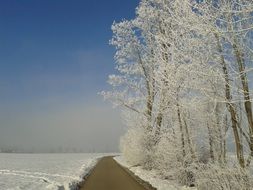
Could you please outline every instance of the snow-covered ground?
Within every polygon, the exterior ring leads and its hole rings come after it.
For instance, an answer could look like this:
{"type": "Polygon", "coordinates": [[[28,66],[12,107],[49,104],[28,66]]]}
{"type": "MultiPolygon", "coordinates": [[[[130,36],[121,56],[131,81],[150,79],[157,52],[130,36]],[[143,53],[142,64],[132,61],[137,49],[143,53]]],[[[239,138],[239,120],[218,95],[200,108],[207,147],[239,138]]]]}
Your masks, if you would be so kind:
{"type": "Polygon", "coordinates": [[[158,173],[155,171],[154,170],[150,171],[142,169],[140,166],[137,166],[133,167],[126,162],[122,156],[118,156],[113,158],[121,165],[129,169],[137,176],[143,180],[150,183],[150,184],[158,190],[196,190],[196,188],[190,187],[181,186],[176,183],[176,182],[169,180],[160,179],[158,173]]]}
{"type": "Polygon", "coordinates": [[[86,174],[94,167],[98,160],[104,154],[6,154],[0,153],[0,190],[48,190],[70,190],[75,189],[77,183],[81,181],[86,174]]]}

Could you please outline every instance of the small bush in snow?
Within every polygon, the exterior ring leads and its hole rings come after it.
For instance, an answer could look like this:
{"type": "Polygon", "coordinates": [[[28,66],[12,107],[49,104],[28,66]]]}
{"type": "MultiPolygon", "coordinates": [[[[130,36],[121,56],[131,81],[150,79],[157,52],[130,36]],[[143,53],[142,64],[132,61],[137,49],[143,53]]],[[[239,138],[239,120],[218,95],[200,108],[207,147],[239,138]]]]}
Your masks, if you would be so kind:
{"type": "Polygon", "coordinates": [[[190,186],[194,186],[195,182],[195,175],[193,167],[192,169],[193,165],[188,165],[190,166],[185,166],[178,168],[176,175],[176,176],[178,183],[182,184],[183,185],[190,186]]]}
{"type": "Polygon", "coordinates": [[[198,160],[200,163],[207,164],[210,160],[210,151],[206,148],[201,148],[201,150],[199,152],[198,156],[198,160]]]}
{"type": "Polygon", "coordinates": [[[136,127],[128,130],[126,134],[121,138],[120,144],[120,148],[123,155],[126,159],[131,165],[145,165],[145,163],[150,163],[150,156],[148,155],[151,155],[150,150],[148,145],[149,139],[149,135],[147,131],[145,131],[145,128],[141,127],[136,127]]]}
{"type": "Polygon", "coordinates": [[[165,178],[174,178],[175,174],[175,173],[178,169],[178,168],[182,166],[182,155],[181,153],[179,141],[167,131],[160,139],[155,148],[154,157],[153,161],[155,169],[159,170],[162,177],[165,178]]]}

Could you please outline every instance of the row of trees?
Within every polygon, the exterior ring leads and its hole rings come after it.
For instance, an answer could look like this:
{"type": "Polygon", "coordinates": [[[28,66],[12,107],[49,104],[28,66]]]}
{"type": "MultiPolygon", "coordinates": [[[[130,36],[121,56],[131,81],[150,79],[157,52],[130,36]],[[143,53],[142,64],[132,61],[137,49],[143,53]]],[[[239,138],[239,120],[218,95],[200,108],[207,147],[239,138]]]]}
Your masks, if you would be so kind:
{"type": "Polygon", "coordinates": [[[234,149],[241,176],[250,166],[253,155],[253,122],[251,93],[252,85],[250,80],[252,76],[253,36],[253,2],[249,0],[142,0],[136,11],[136,18],[112,24],[113,35],[111,42],[117,49],[115,54],[117,74],[109,76],[109,82],[114,89],[109,92],[103,92],[103,95],[113,101],[115,105],[122,106],[124,111],[124,117],[130,129],[122,139],[121,145],[123,153],[128,161],[151,169],[155,168],[168,174],[168,170],[183,170],[186,177],[185,183],[189,184],[196,183],[197,175],[188,167],[199,168],[200,164],[213,164],[222,168],[228,168],[231,156],[227,153],[229,148],[234,149]]]}

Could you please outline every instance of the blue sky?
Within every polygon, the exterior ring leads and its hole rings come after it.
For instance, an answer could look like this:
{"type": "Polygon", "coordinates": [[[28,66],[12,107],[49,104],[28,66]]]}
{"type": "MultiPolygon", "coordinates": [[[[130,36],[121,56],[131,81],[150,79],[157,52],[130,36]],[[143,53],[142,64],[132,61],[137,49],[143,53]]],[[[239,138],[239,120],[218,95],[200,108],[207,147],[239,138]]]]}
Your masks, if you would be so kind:
{"type": "MultiPolygon", "coordinates": [[[[112,35],[110,27],[113,21],[134,18],[135,10],[139,0],[45,0],[7,0],[0,0],[0,108],[0,144],[11,145],[20,144],[24,146],[35,143],[41,137],[40,144],[44,143],[61,145],[66,142],[58,136],[65,136],[70,131],[71,125],[75,125],[74,121],[78,121],[79,130],[72,129],[70,135],[74,136],[81,133],[94,136],[102,123],[95,124],[91,118],[83,119],[86,114],[92,112],[98,120],[102,119],[112,126],[109,130],[116,130],[114,141],[110,143],[111,135],[103,137],[110,147],[124,131],[118,125],[122,125],[117,117],[119,117],[118,111],[110,110],[110,105],[102,102],[101,97],[96,94],[100,91],[109,88],[106,82],[108,74],[114,72],[114,62],[113,58],[114,50],[108,43],[112,35]],[[106,118],[101,111],[110,112],[106,118]],[[73,117],[79,115],[71,124],[73,117]],[[50,132],[52,136],[46,138],[50,132]],[[93,127],[89,127],[92,123],[93,127]],[[30,140],[26,138],[28,135],[30,140]]],[[[70,146],[79,146],[84,143],[91,143],[85,140],[77,143],[73,142],[70,146]]],[[[97,149],[102,149],[98,142],[97,149]]]]}

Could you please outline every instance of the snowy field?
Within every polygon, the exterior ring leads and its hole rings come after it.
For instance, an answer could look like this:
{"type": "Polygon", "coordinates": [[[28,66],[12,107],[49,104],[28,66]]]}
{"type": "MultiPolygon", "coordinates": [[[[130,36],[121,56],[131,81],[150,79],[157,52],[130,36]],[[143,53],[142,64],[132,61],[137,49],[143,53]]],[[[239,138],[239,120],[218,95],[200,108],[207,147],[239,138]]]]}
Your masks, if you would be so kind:
{"type": "Polygon", "coordinates": [[[77,183],[81,181],[84,175],[88,173],[90,169],[94,167],[98,159],[104,155],[102,154],[0,154],[0,190],[48,190],[70,190],[75,189],[77,183]]]}

